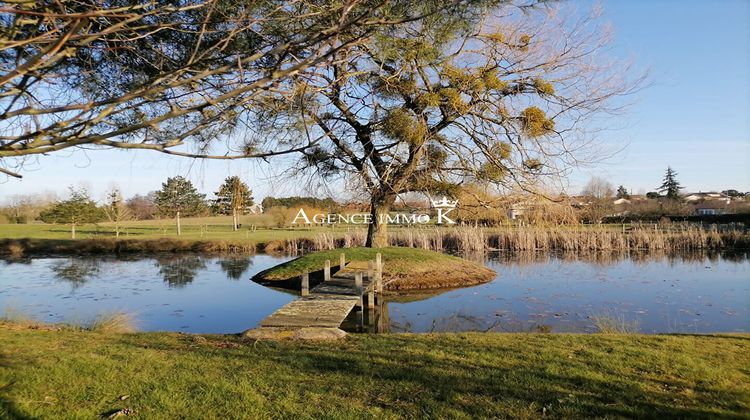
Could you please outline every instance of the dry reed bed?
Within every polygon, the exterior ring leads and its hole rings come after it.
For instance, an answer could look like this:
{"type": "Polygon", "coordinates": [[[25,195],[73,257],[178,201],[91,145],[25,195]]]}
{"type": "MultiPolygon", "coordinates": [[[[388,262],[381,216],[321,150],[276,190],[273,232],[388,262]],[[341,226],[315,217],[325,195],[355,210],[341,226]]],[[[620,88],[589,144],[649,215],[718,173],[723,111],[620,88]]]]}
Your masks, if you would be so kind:
{"type": "MultiPolygon", "coordinates": [[[[514,228],[491,230],[469,227],[450,228],[398,229],[389,234],[389,245],[453,252],[473,252],[490,250],[513,251],[564,251],[568,252],[635,251],[684,251],[730,249],[750,249],[750,234],[740,230],[725,230],[690,228],[679,230],[669,230],[635,229],[625,232],[617,230],[556,228],[514,228]]],[[[363,229],[345,233],[342,238],[323,233],[308,239],[288,240],[278,244],[275,250],[296,254],[302,252],[333,249],[364,245],[366,233],[363,229]]]]}

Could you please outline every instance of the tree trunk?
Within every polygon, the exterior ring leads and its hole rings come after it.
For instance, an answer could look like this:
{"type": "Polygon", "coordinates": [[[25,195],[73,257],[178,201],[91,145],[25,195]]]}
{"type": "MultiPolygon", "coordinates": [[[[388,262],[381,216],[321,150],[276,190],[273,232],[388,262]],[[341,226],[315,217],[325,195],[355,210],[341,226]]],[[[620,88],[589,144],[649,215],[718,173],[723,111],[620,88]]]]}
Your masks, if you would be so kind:
{"type": "Polygon", "coordinates": [[[232,209],[233,213],[233,231],[237,231],[238,229],[237,210],[234,208],[232,209]]]}
{"type": "Polygon", "coordinates": [[[176,224],[177,234],[178,236],[181,235],[181,226],[180,217],[180,213],[178,210],[176,213],[176,224]]]}
{"type": "Polygon", "coordinates": [[[115,224],[115,230],[116,238],[119,238],[120,231],[119,228],[119,222],[116,221],[115,224]]]}
{"type": "Polygon", "coordinates": [[[75,223],[72,223],[71,226],[71,239],[76,239],[76,227],[75,223]]]}
{"type": "Polygon", "coordinates": [[[376,248],[389,246],[388,237],[387,225],[385,217],[389,212],[390,207],[395,198],[386,197],[384,198],[380,198],[375,195],[371,201],[371,209],[370,213],[372,220],[368,227],[368,232],[365,247],[376,248]]]}

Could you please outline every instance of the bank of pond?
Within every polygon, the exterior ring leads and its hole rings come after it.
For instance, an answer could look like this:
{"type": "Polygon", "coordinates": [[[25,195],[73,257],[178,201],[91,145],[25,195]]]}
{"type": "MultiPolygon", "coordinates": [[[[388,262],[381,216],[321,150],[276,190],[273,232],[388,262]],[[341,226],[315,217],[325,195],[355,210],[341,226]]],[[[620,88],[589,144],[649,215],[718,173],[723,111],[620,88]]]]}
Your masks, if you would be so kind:
{"type": "MultiPolygon", "coordinates": [[[[686,333],[750,332],[750,261],[746,251],[696,251],[692,252],[642,253],[499,252],[464,254],[464,258],[486,266],[491,272],[487,282],[469,287],[432,289],[427,286],[403,293],[389,293],[374,315],[348,319],[342,327],[350,331],[409,332],[452,332],[475,331],[515,332],[607,332],[686,333]]],[[[57,256],[12,258],[0,261],[0,314],[21,314],[38,322],[86,324],[102,314],[125,313],[131,316],[139,330],[202,333],[235,333],[257,326],[261,320],[299,296],[297,290],[255,282],[250,279],[294,258],[286,255],[208,255],[192,253],[159,253],[150,255],[98,256],[57,256]]],[[[435,279],[443,269],[446,277],[456,276],[456,268],[434,260],[429,271],[435,279]]]]}

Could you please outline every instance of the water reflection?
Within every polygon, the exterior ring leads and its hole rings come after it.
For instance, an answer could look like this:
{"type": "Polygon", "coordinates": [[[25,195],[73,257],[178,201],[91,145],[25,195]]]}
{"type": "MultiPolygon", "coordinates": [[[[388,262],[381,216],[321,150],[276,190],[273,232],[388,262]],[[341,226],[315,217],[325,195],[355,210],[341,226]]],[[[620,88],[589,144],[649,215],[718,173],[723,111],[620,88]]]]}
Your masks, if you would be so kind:
{"type": "Polygon", "coordinates": [[[218,261],[219,266],[221,267],[222,271],[226,273],[228,277],[234,280],[239,280],[243,278],[243,274],[249,269],[252,264],[252,259],[249,257],[234,257],[230,258],[224,259],[218,261]]]}
{"type": "Polygon", "coordinates": [[[170,287],[183,287],[192,282],[195,278],[198,271],[206,268],[205,258],[195,255],[187,255],[189,256],[160,257],[155,260],[159,269],[159,273],[170,287]]]}
{"type": "Polygon", "coordinates": [[[202,333],[236,333],[256,326],[262,319],[296,297],[266,288],[248,280],[255,272],[269,268],[289,259],[264,255],[238,258],[219,258],[206,255],[159,255],[149,258],[134,256],[120,257],[36,258],[22,262],[10,260],[0,261],[0,314],[9,309],[44,322],[88,323],[101,313],[122,312],[135,314],[140,329],[148,331],[178,331],[202,333]],[[247,277],[247,281],[238,281],[232,277],[247,277]]]}
{"type": "Polygon", "coordinates": [[[510,252],[467,255],[462,256],[486,264],[497,272],[496,280],[487,284],[445,292],[436,296],[403,297],[390,302],[391,331],[419,332],[444,331],[561,332],[593,332],[599,330],[602,319],[647,333],[681,333],[750,332],[750,261],[747,251],[731,252],[699,251],[686,253],[639,252],[585,253],[510,252]]]}
{"type": "MultiPolygon", "coordinates": [[[[598,316],[607,315],[617,322],[634,323],[644,333],[663,332],[697,333],[750,331],[750,260],[747,252],[700,252],[688,253],[597,253],[587,254],[534,252],[481,254],[473,257],[496,271],[498,276],[490,283],[466,288],[388,297],[374,308],[350,315],[344,326],[351,331],[393,332],[483,331],[512,332],[595,332],[598,316]]],[[[132,256],[125,258],[34,258],[0,264],[0,313],[8,306],[52,323],[83,319],[113,310],[140,313],[139,322],[145,329],[213,333],[236,332],[256,326],[260,320],[298,296],[298,288],[281,292],[252,282],[250,278],[257,273],[290,258],[265,255],[221,258],[180,254],[147,258],[132,256]]]]}
{"type": "Polygon", "coordinates": [[[736,263],[747,263],[750,259],[750,250],[698,250],[674,251],[666,252],[662,250],[649,250],[613,251],[609,252],[597,251],[584,252],[564,251],[551,252],[545,251],[502,251],[486,253],[463,253],[461,257],[480,263],[496,262],[506,265],[514,265],[523,266],[548,263],[553,261],[576,262],[583,262],[603,266],[607,266],[626,261],[641,265],[665,261],[672,265],[686,263],[726,261],[736,263]]]}
{"type": "Polygon", "coordinates": [[[80,287],[90,279],[99,274],[100,268],[100,260],[95,258],[88,259],[70,258],[65,260],[59,261],[53,264],[50,268],[57,279],[69,282],[74,290],[80,287]]]}

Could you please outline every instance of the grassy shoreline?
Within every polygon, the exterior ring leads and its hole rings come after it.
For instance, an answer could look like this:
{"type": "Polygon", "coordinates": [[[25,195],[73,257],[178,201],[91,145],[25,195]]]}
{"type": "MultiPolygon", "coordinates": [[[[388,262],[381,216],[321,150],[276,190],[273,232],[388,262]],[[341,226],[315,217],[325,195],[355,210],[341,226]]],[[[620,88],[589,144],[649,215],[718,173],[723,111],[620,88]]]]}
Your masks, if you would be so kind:
{"type": "Polygon", "coordinates": [[[254,280],[268,285],[295,283],[306,270],[314,277],[321,277],[326,259],[330,261],[334,272],[338,269],[340,254],[345,254],[348,268],[364,271],[368,270],[368,261],[374,261],[378,253],[382,255],[383,269],[383,287],[386,292],[402,292],[432,290],[470,286],[487,282],[495,278],[496,273],[480,264],[457,257],[438,252],[423,249],[394,247],[384,248],[373,248],[353,247],[351,248],[313,252],[263,271],[254,276],[254,280]]]}
{"type": "Polygon", "coordinates": [[[228,418],[300,417],[304,418],[401,417],[496,417],[537,418],[544,415],[554,417],[711,417],[744,418],[750,410],[750,373],[745,369],[750,348],[750,335],[675,336],[667,335],[484,334],[354,335],[342,342],[326,343],[248,341],[236,336],[165,333],[108,334],[88,331],[48,331],[0,325],[0,418],[59,417],[92,418],[126,409],[143,418],[211,417],[228,418]]]}

